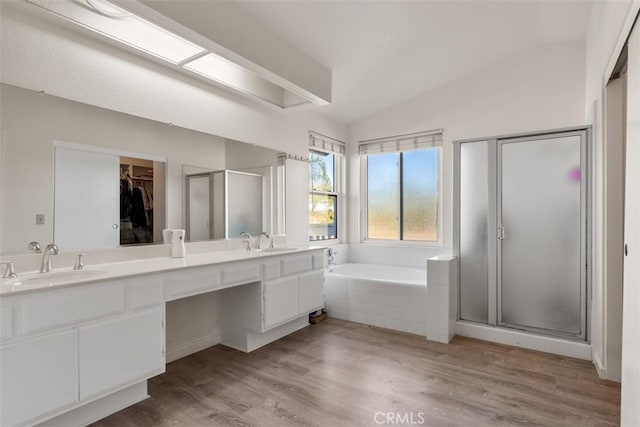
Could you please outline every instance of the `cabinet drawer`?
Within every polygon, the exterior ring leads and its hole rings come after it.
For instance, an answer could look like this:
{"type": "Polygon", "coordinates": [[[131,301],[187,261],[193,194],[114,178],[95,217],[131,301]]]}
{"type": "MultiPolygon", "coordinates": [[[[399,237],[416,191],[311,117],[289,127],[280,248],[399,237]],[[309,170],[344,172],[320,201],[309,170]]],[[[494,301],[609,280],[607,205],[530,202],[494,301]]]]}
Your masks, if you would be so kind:
{"type": "Polygon", "coordinates": [[[141,276],[124,281],[126,288],[128,305],[129,309],[137,309],[160,304],[164,301],[162,276],[141,276]]]}
{"type": "Polygon", "coordinates": [[[263,263],[263,280],[272,280],[276,279],[280,277],[280,262],[276,261],[277,262],[263,263]]]}
{"type": "Polygon", "coordinates": [[[319,270],[304,274],[299,276],[299,289],[298,293],[299,297],[299,309],[301,314],[307,314],[322,307],[324,304],[324,270],[319,270]]]}
{"type": "Polygon", "coordinates": [[[79,328],[79,356],[80,398],[83,399],[100,394],[114,388],[143,380],[160,373],[165,370],[164,345],[164,311],[161,306],[142,312],[79,328]]]}
{"type": "Polygon", "coordinates": [[[78,402],[77,330],[72,330],[37,338],[15,345],[7,346],[0,351],[0,370],[2,374],[0,393],[0,426],[14,426],[78,402]]]}
{"type": "Polygon", "coordinates": [[[283,276],[295,274],[302,272],[308,271],[312,269],[312,257],[309,255],[305,255],[301,256],[294,256],[285,258],[281,260],[281,271],[283,276]]]}
{"type": "Polygon", "coordinates": [[[25,301],[24,306],[24,330],[26,334],[86,321],[119,313],[125,311],[125,297],[124,284],[120,283],[111,283],[63,289],[41,293],[25,301]]]}
{"type": "Polygon", "coordinates": [[[224,286],[254,282],[260,280],[259,265],[255,264],[249,265],[236,266],[224,269],[222,273],[222,282],[224,286]]]}
{"type": "Polygon", "coordinates": [[[173,273],[170,282],[169,296],[185,296],[212,291],[216,289],[220,286],[220,274],[219,270],[211,268],[199,268],[197,269],[184,270],[179,273],[173,273]]]}

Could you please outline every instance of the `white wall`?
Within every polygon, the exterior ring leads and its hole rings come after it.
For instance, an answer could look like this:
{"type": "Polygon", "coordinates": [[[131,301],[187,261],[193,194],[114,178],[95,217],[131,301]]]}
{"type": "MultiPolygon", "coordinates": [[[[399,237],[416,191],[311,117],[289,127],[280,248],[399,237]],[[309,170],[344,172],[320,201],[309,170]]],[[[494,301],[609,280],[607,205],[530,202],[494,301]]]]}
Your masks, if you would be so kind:
{"type": "Polygon", "coordinates": [[[28,242],[35,240],[44,245],[53,241],[53,181],[54,175],[53,140],[159,156],[167,158],[167,227],[182,228],[182,164],[195,165],[215,169],[225,168],[225,142],[222,138],[124,114],[18,88],[2,84],[0,90],[3,106],[0,112],[0,122],[4,133],[1,177],[3,182],[5,202],[1,211],[2,243],[0,254],[25,253],[28,242]],[[45,213],[45,225],[35,225],[35,213],[45,213]]]}
{"type": "Polygon", "coordinates": [[[627,109],[627,117],[625,187],[625,218],[624,227],[625,249],[623,299],[622,377],[621,398],[621,426],[631,427],[640,425],[640,410],[638,406],[640,400],[640,236],[640,158],[640,25],[636,24],[629,38],[628,44],[627,109]]]}
{"type": "Polygon", "coordinates": [[[444,128],[443,169],[443,238],[445,248],[452,248],[452,141],[463,139],[580,125],[584,123],[584,43],[572,42],[544,46],[521,54],[485,69],[478,70],[461,79],[436,89],[384,111],[353,123],[349,128],[349,243],[360,242],[359,229],[359,161],[357,157],[357,142],[363,140],[440,128],[444,128]]]}

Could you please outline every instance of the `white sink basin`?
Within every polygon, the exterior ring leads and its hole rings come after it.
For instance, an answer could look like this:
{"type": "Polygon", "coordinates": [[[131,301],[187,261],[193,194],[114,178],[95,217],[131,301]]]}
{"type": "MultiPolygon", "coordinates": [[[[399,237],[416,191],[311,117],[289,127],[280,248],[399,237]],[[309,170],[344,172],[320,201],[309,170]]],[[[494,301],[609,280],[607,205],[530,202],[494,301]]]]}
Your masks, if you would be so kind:
{"type": "Polygon", "coordinates": [[[86,279],[106,274],[106,271],[89,269],[85,270],[76,270],[59,272],[45,273],[40,273],[36,276],[25,279],[23,282],[34,283],[53,283],[74,280],[86,279]]]}
{"type": "Polygon", "coordinates": [[[89,269],[85,270],[76,270],[47,273],[41,273],[31,274],[27,276],[14,279],[14,284],[21,283],[25,285],[50,284],[57,284],[65,282],[87,279],[106,274],[106,271],[89,269]]]}

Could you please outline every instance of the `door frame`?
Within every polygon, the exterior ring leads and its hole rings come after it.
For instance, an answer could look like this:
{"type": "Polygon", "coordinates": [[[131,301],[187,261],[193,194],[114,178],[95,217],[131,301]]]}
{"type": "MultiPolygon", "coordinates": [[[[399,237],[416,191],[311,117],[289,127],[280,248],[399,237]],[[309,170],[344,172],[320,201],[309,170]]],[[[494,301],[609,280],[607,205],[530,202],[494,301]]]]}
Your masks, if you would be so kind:
{"type": "Polygon", "coordinates": [[[502,241],[497,241],[496,260],[497,326],[519,329],[531,332],[571,339],[579,339],[587,341],[588,320],[587,316],[588,312],[587,307],[591,281],[589,271],[591,264],[589,257],[591,240],[591,226],[590,221],[591,215],[591,180],[592,174],[589,136],[587,129],[569,131],[547,134],[498,139],[496,149],[497,163],[496,192],[496,209],[497,227],[502,226],[502,147],[506,144],[553,139],[565,137],[580,136],[580,156],[581,176],[580,199],[580,266],[580,333],[576,334],[517,324],[505,323],[502,318],[502,241]]]}

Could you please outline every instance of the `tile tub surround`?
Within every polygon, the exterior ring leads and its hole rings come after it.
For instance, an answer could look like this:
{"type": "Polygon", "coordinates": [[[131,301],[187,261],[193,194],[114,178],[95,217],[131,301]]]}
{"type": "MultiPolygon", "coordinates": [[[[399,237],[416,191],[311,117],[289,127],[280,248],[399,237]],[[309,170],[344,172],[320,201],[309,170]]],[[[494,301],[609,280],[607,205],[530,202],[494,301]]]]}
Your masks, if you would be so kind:
{"type": "Polygon", "coordinates": [[[424,270],[393,266],[386,266],[367,264],[346,264],[337,267],[345,267],[350,268],[354,266],[364,267],[366,274],[359,274],[351,276],[325,271],[325,307],[330,317],[345,320],[426,336],[426,322],[425,307],[427,302],[426,283],[418,283],[414,280],[394,281],[393,277],[400,277],[404,274],[424,273],[424,270]],[[376,274],[376,269],[381,270],[376,274]]]}
{"type": "Polygon", "coordinates": [[[426,336],[428,340],[444,343],[449,343],[455,334],[457,315],[457,258],[453,256],[443,255],[428,258],[427,265],[428,279],[426,309],[426,336]]]}

